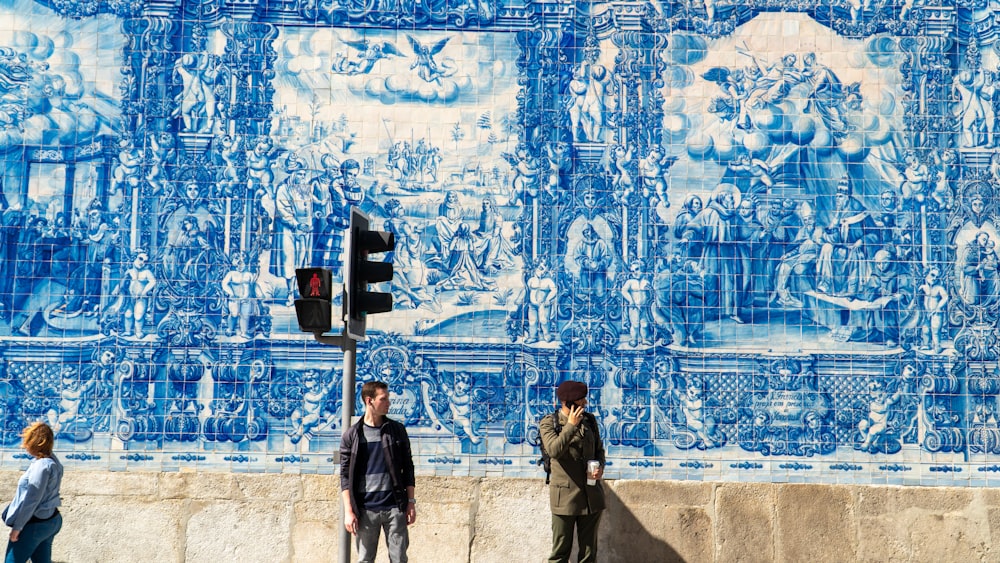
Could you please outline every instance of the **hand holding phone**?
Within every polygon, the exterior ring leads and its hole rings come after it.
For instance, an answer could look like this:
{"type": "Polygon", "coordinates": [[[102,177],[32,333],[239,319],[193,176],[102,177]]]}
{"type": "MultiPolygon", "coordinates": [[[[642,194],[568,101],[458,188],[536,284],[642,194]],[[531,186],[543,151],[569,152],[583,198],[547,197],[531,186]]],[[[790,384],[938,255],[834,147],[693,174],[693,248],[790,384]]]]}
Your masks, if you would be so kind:
{"type": "Polygon", "coordinates": [[[573,425],[579,427],[582,422],[583,417],[584,413],[584,407],[575,405],[570,407],[570,411],[568,415],[568,422],[573,425]]]}

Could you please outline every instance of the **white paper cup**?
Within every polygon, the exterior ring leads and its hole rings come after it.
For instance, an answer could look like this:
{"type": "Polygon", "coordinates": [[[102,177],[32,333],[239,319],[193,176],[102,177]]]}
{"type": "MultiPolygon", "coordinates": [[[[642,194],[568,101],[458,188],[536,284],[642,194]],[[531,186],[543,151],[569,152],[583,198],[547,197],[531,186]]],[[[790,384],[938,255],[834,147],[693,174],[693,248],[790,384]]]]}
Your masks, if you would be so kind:
{"type": "Polygon", "coordinates": [[[597,460],[589,460],[587,468],[587,485],[596,485],[596,475],[600,467],[600,462],[597,460]]]}

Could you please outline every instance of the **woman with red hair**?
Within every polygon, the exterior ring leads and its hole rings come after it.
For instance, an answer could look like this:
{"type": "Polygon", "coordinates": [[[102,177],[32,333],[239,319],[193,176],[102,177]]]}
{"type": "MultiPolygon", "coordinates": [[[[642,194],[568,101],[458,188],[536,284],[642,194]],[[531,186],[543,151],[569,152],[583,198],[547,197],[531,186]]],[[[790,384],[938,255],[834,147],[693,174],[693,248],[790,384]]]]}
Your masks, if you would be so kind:
{"type": "Polygon", "coordinates": [[[6,525],[12,528],[6,552],[5,563],[26,563],[29,559],[34,563],[50,563],[53,538],[61,530],[62,518],[57,508],[61,503],[59,495],[63,471],[63,466],[53,453],[54,433],[48,425],[42,422],[35,422],[22,431],[22,447],[35,458],[19,481],[13,500],[3,513],[3,518],[6,525]]]}

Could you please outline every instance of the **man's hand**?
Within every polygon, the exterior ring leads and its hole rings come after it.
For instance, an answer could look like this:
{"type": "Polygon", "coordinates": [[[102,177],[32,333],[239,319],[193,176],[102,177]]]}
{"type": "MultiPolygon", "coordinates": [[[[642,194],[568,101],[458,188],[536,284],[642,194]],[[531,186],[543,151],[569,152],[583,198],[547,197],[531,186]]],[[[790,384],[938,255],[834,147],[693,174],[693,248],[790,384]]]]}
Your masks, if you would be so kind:
{"type": "Polygon", "coordinates": [[[20,530],[11,530],[9,538],[10,542],[17,542],[19,538],[20,530]]]}
{"type": "Polygon", "coordinates": [[[346,508],[345,511],[344,524],[347,531],[353,535],[357,535],[358,525],[358,520],[356,516],[350,508],[346,508]]]}
{"type": "Polygon", "coordinates": [[[407,525],[411,525],[415,523],[416,519],[416,505],[413,503],[408,503],[406,513],[407,521],[407,525]]]}
{"type": "Polygon", "coordinates": [[[584,408],[582,406],[578,406],[574,405],[574,406],[570,408],[570,411],[568,415],[568,422],[573,425],[579,427],[582,421],[584,412],[584,408]]]}

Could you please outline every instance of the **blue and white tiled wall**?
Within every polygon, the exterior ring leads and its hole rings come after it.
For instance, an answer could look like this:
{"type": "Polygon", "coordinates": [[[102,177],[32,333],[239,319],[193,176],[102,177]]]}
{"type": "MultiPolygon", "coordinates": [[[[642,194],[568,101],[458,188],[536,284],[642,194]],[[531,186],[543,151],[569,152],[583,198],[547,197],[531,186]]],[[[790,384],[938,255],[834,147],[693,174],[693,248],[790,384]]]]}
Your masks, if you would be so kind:
{"type": "Polygon", "coordinates": [[[333,472],[340,431],[342,353],[299,333],[291,304],[293,270],[309,264],[339,269],[348,208],[357,204],[396,236],[393,313],[374,317],[358,355],[358,380],[387,379],[393,388],[393,414],[408,424],[423,474],[537,476],[537,421],[553,409],[553,388],[566,378],[586,380],[609,447],[611,477],[993,485],[1000,483],[999,343],[1000,21],[990,3],[926,1],[564,2],[293,0],[202,2],[0,0],[0,440],[3,468],[22,465],[16,434],[29,420],[46,419],[59,431],[58,448],[73,466],[95,469],[333,472]]]}

